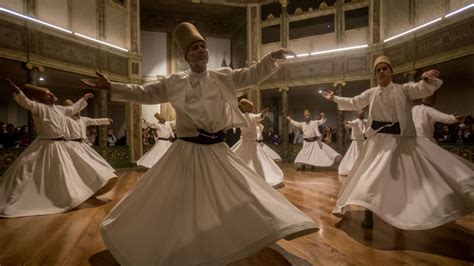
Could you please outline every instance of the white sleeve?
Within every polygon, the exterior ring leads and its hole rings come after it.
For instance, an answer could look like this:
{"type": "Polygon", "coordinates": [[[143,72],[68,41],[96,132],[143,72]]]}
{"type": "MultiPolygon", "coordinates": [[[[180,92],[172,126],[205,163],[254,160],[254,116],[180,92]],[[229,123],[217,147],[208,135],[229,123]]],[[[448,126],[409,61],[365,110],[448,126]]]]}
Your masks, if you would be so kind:
{"type": "Polygon", "coordinates": [[[353,111],[360,110],[369,105],[370,101],[370,97],[371,93],[376,89],[374,88],[367,90],[360,94],[360,95],[353,97],[344,97],[334,96],[334,100],[338,105],[338,109],[341,110],[349,110],[353,111]]]}
{"type": "Polygon", "coordinates": [[[111,101],[130,101],[142,104],[157,104],[167,102],[169,102],[165,86],[165,82],[166,81],[162,80],[155,83],[150,84],[145,86],[132,84],[125,84],[113,82],[111,84],[111,101]]]}
{"type": "Polygon", "coordinates": [[[302,128],[302,126],[300,122],[296,122],[295,120],[290,119],[290,124],[295,127],[303,129],[302,128]]]}
{"type": "Polygon", "coordinates": [[[21,91],[18,93],[14,93],[13,96],[14,100],[22,107],[30,111],[34,114],[38,114],[40,112],[41,106],[42,104],[31,100],[21,91]]]}
{"type": "Polygon", "coordinates": [[[58,109],[61,109],[64,113],[64,115],[69,116],[71,116],[79,113],[88,105],[87,100],[85,100],[82,96],[82,98],[75,102],[73,105],[69,106],[65,106],[57,105],[58,109]]]}
{"type": "Polygon", "coordinates": [[[428,82],[422,80],[418,82],[412,82],[406,83],[401,85],[404,92],[408,97],[408,98],[413,100],[417,99],[421,99],[429,96],[433,94],[443,83],[443,81],[439,79],[433,79],[435,80],[431,80],[428,82]]]}
{"type": "Polygon", "coordinates": [[[454,116],[455,115],[449,115],[441,112],[433,108],[430,107],[426,109],[428,114],[431,118],[433,121],[448,124],[459,122],[454,116]]]}
{"type": "Polygon", "coordinates": [[[109,118],[97,118],[95,119],[87,117],[81,117],[81,118],[86,126],[97,125],[109,125],[110,123],[110,122],[109,118]]]}
{"type": "Polygon", "coordinates": [[[269,53],[268,55],[264,56],[262,60],[256,64],[248,68],[238,69],[232,72],[232,76],[235,88],[236,89],[245,88],[250,86],[257,85],[267,79],[272,75],[278,71],[279,67],[277,60],[273,59],[269,53]]]}

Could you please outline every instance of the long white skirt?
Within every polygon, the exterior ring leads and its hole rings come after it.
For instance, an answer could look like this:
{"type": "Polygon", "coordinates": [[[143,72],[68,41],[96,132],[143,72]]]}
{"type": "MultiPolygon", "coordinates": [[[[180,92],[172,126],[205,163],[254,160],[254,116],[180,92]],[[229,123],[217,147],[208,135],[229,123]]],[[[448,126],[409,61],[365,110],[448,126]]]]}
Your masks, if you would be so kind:
{"type": "Polygon", "coordinates": [[[295,159],[294,164],[298,167],[302,165],[308,165],[322,167],[327,167],[332,165],[342,159],[342,156],[333,149],[328,145],[323,142],[319,141],[315,141],[311,142],[304,141],[303,147],[295,159]]]}
{"type": "Polygon", "coordinates": [[[279,154],[272,149],[268,146],[261,142],[260,145],[261,146],[263,151],[273,160],[277,162],[281,162],[282,160],[282,159],[279,154]]]}
{"type": "Polygon", "coordinates": [[[377,134],[368,140],[340,192],[333,214],[339,216],[345,213],[347,207],[351,205],[358,205],[371,210],[388,223],[398,228],[408,230],[415,230],[430,229],[449,222],[472,212],[474,203],[474,172],[449,152],[428,140],[424,138],[408,137],[386,134],[377,134]]]}
{"type": "Polygon", "coordinates": [[[89,145],[83,142],[69,141],[68,144],[73,147],[76,151],[82,153],[85,160],[89,160],[90,159],[94,161],[95,163],[99,163],[102,167],[107,168],[110,172],[115,172],[115,169],[98,153],[89,145]]]}
{"type": "Polygon", "coordinates": [[[364,140],[352,140],[351,144],[343,158],[340,163],[338,169],[338,174],[341,175],[348,175],[357,159],[359,155],[361,149],[364,144],[364,140]]]}
{"type": "Polygon", "coordinates": [[[263,149],[257,141],[253,140],[246,140],[240,139],[231,149],[244,163],[257,173],[261,177],[269,184],[273,186],[277,185],[283,182],[284,175],[283,172],[273,159],[266,154],[263,149]]]}
{"type": "Polygon", "coordinates": [[[0,217],[15,217],[41,215],[65,212],[77,206],[86,200],[107,183],[109,179],[116,176],[113,172],[99,163],[87,157],[79,150],[74,148],[68,141],[35,140],[27,147],[7,170],[0,179],[0,217]]]}
{"type": "Polygon", "coordinates": [[[151,168],[167,151],[171,145],[172,144],[170,141],[164,140],[158,140],[149,151],[144,154],[137,162],[137,165],[146,167],[147,168],[151,168]]]}
{"type": "Polygon", "coordinates": [[[202,145],[176,140],[165,155],[150,169],[142,176],[138,182],[107,216],[101,226],[101,232],[105,243],[115,258],[123,265],[185,265],[212,264],[222,265],[246,257],[284,237],[288,238],[313,231],[318,227],[309,217],[295,207],[247,166],[223,143],[211,145],[202,145]]]}

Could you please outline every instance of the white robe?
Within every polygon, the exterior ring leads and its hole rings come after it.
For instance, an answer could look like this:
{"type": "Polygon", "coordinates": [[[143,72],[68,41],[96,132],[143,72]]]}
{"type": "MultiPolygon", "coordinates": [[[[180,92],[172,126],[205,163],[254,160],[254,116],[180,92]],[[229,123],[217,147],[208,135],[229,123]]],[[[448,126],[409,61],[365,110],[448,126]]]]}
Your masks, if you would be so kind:
{"type": "Polygon", "coordinates": [[[338,175],[348,175],[352,168],[364,144],[364,134],[366,130],[365,123],[368,122],[364,120],[358,119],[353,120],[347,122],[347,126],[352,128],[351,137],[351,144],[343,158],[340,163],[338,167],[338,175]]]}
{"type": "Polygon", "coordinates": [[[345,213],[346,209],[352,205],[358,205],[371,210],[388,223],[398,228],[408,230],[419,230],[433,228],[472,212],[474,197],[474,172],[448,152],[425,138],[417,138],[411,114],[410,100],[422,98],[429,96],[443,83],[439,79],[428,83],[423,81],[401,85],[392,83],[385,87],[375,87],[364,92],[360,95],[352,98],[333,97],[341,110],[360,110],[369,104],[369,127],[371,121],[400,122],[401,135],[377,133],[372,129],[368,129],[368,139],[345,183],[341,189],[333,214],[339,216],[345,213]]]}
{"type": "Polygon", "coordinates": [[[151,168],[168,150],[172,143],[168,140],[171,136],[173,138],[175,137],[169,121],[164,122],[166,123],[150,123],[146,122],[146,126],[156,129],[158,137],[156,142],[151,149],[144,154],[137,162],[137,165],[146,167],[147,168],[151,168]]]}
{"type": "MultiPolygon", "coordinates": [[[[107,216],[101,226],[103,240],[115,258],[123,265],[180,265],[213,264],[221,265],[244,258],[284,237],[293,237],[313,230],[318,227],[309,217],[295,207],[239,159],[224,142],[210,145],[197,144],[177,139],[163,157],[141,177],[138,182],[107,216]]],[[[278,70],[278,65],[269,55],[256,65],[248,69],[233,70],[226,68],[201,74],[186,72],[174,74],[157,83],[146,86],[112,84],[112,100],[132,100],[143,103],[154,104],[169,101],[176,111],[176,132],[178,137],[190,137],[198,135],[197,127],[209,132],[244,126],[247,122],[239,110],[235,90],[257,84],[267,78],[278,70]],[[200,105],[196,100],[202,100],[200,105]]]]}
{"type": "Polygon", "coordinates": [[[244,113],[244,115],[249,126],[241,128],[241,135],[240,139],[231,149],[243,162],[253,170],[271,186],[275,186],[283,182],[284,175],[283,172],[273,159],[267,155],[257,141],[258,137],[258,122],[262,120],[261,114],[244,113]]]}
{"type": "Polygon", "coordinates": [[[70,107],[54,105],[47,105],[29,100],[23,93],[14,94],[15,101],[24,108],[32,112],[37,131],[37,137],[20,155],[6,171],[0,179],[0,217],[15,217],[50,214],[64,212],[72,209],[86,200],[104,185],[113,174],[99,172],[102,168],[97,169],[84,161],[83,154],[75,149],[64,140],[51,140],[65,137],[67,133],[65,116],[69,116],[77,113],[88,105],[83,98],[70,107]]]}
{"type": "MultiPolygon", "coordinates": [[[[308,165],[320,167],[327,167],[332,165],[343,157],[328,145],[318,139],[318,140],[310,142],[305,140],[303,143],[303,147],[295,159],[294,164],[298,167],[304,165],[308,165]]],[[[297,122],[293,120],[290,120],[291,125],[298,128],[301,128],[303,131],[304,138],[313,138],[315,137],[320,138],[321,134],[319,131],[319,125],[326,123],[326,118],[319,120],[312,120],[308,123],[304,122],[297,122]]]]}
{"type": "MultiPolygon", "coordinates": [[[[449,115],[441,112],[431,107],[422,104],[412,107],[412,115],[418,137],[422,137],[427,139],[437,144],[434,138],[434,126],[436,122],[447,124],[451,124],[459,122],[454,115],[449,115]]],[[[469,167],[474,170],[474,164],[471,162],[456,154],[452,154],[455,156],[465,164],[469,167]]]]}
{"type": "MultiPolygon", "coordinates": [[[[97,119],[97,120],[86,117],[81,117],[77,118],[73,117],[65,117],[67,129],[66,131],[65,138],[69,146],[70,144],[75,150],[83,155],[83,160],[88,163],[93,167],[100,173],[107,178],[116,177],[114,168],[99,154],[88,144],[86,129],[87,125],[109,125],[109,119],[97,119]],[[80,140],[82,141],[71,141],[74,140],[80,140]]],[[[84,174],[78,173],[82,176],[84,174]]],[[[78,171],[82,171],[79,168],[78,171]]]]}

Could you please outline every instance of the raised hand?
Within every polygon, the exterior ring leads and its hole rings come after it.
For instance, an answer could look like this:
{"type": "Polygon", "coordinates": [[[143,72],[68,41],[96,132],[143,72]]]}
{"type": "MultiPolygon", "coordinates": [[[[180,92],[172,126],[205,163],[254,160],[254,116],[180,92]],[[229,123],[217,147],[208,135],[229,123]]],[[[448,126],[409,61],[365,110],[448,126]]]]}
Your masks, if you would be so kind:
{"type": "Polygon", "coordinates": [[[271,55],[273,59],[287,59],[288,56],[291,56],[296,57],[296,54],[292,51],[288,49],[282,48],[279,49],[274,51],[272,51],[271,55]]]}
{"type": "Polygon", "coordinates": [[[428,82],[428,81],[436,79],[440,74],[440,72],[436,70],[431,70],[424,72],[421,76],[423,80],[428,82]]]}
{"type": "Polygon", "coordinates": [[[320,94],[325,98],[328,100],[333,101],[334,99],[334,92],[330,90],[326,91],[322,91],[320,94]]]}
{"type": "Polygon", "coordinates": [[[16,94],[20,93],[21,91],[21,90],[15,83],[15,82],[10,79],[5,79],[8,83],[8,84],[10,87],[13,93],[14,92],[16,94]]]}
{"type": "Polygon", "coordinates": [[[287,116],[287,120],[291,120],[291,117],[289,116],[287,116]]]}
{"type": "Polygon", "coordinates": [[[86,100],[93,98],[95,96],[91,93],[87,93],[82,97],[86,100]]]}
{"type": "Polygon", "coordinates": [[[322,112],[320,114],[321,117],[324,117],[326,115],[324,114],[326,113],[322,112]]]}
{"type": "Polygon", "coordinates": [[[114,121],[110,118],[108,118],[110,124],[112,124],[114,121]]]}
{"type": "Polygon", "coordinates": [[[462,122],[465,116],[463,115],[456,115],[455,113],[454,117],[458,120],[456,121],[462,122]]]}
{"type": "Polygon", "coordinates": [[[96,69],[96,73],[98,77],[99,78],[93,79],[81,79],[82,82],[88,86],[89,86],[96,89],[106,90],[110,90],[111,86],[111,83],[108,77],[97,70],[96,69]]]}

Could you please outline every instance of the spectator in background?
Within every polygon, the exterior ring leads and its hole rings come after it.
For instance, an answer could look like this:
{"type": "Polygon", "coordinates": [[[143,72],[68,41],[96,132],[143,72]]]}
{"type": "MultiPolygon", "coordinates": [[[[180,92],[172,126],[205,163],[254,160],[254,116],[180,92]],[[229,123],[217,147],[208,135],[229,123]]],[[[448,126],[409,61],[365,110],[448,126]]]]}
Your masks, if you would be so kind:
{"type": "Polygon", "coordinates": [[[28,126],[25,125],[20,128],[20,129],[18,137],[19,137],[19,146],[22,147],[27,147],[30,143],[31,140],[30,139],[29,129],[28,126]]]}
{"type": "Polygon", "coordinates": [[[115,146],[118,139],[117,138],[114,132],[113,128],[109,128],[108,130],[107,137],[108,146],[115,146]]]}
{"type": "Polygon", "coordinates": [[[438,142],[444,143],[448,143],[452,142],[453,137],[451,133],[448,125],[444,125],[442,130],[440,138],[439,137],[438,142]]]}
{"type": "Polygon", "coordinates": [[[87,132],[87,136],[89,146],[90,145],[98,145],[97,132],[97,127],[95,126],[90,126],[92,127],[88,127],[87,132]]]}
{"type": "Polygon", "coordinates": [[[6,131],[2,136],[2,143],[4,148],[14,148],[18,146],[19,144],[19,140],[18,135],[15,131],[15,126],[12,124],[7,124],[6,127],[6,131]]]}
{"type": "Polygon", "coordinates": [[[295,144],[300,144],[304,142],[304,136],[302,130],[303,129],[295,128],[295,136],[293,142],[295,144]]]}
{"type": "Polygon", "coordinates": [[[6,124],[4,122],[0,122],[0,135],[6,133],[6,124]]]}

